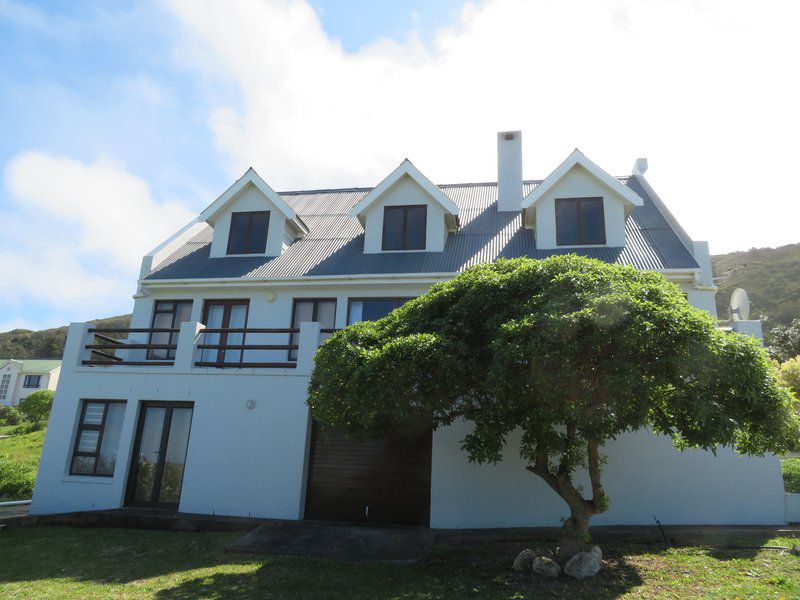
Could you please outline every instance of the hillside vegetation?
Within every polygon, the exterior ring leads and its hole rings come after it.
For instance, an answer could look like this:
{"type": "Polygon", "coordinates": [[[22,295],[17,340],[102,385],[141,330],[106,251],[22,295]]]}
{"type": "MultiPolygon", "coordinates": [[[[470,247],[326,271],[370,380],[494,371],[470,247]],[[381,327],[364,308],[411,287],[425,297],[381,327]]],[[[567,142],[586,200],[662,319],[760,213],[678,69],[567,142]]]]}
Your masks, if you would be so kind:
{"type": "Polygon", "coordinates": [[[721,275],[727,270],[738,266],[747,265],[738,270],[721,286],[716,297],[719,318],[723,319],[728,318],[730,295],[735,288],[742,287],[747,291],[752,305],[751,318],[768,318],[764,328],[768,330],[777,325],[787,325],[795,318],[800,317],[800,243],[774,248],[760,248],[720,255],[712,257],[715,277],[721,275]]]}
{"type": "MultiPolygon", "coordinates": [[[[18,329],[0,334],[0,358],[42,358],[61,359],[63,352],[68,328],[67,326],[37,331],[18,329]]],[[[102,327],[128,327],[130,323],[130,315],[124,315],[92,321],[96,325],[102,327]]]]}

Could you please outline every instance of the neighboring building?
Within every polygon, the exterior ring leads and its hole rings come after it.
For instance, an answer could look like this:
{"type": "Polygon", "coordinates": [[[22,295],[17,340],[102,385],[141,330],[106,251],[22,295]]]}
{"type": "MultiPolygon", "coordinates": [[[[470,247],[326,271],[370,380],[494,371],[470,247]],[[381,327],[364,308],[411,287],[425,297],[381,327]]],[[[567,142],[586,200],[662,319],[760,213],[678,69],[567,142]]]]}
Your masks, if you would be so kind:
{"type": "MultiPolygon", "coordinates": [[[[645,180],[646,160],[637,159],[632,175],[612,177],[577,150],[543,180],[522,180],[521,132],[498,133],[498,182],[436,186],[406,159],[374,188],[276,192],[251,168],[192,222],[143,258],[130,330],[98,330],[85,323],[71,324],[63,361],[65,368],[52,411],[31,510],[34,514],[131,506],[164,508],[183,512],[293,519],[325,519],[429,525],[433,527],[486,527],[555,525],[569,510],[542,480],[527,473],[517,453],[517,436],[511,436],[505,460],[495,465],[470,465],[460,443],[471,426],[463,421],[434,431],[424,425],[380,441],[357,442],[336,434],[320,435],[305,402],[315,349],[332,331],[359,320],[376,318],[472,265],[505,257],[539,257],[571,252],[662,273],[682,289],[691,303],[716,315],[708,244],[691,240],[645,180]]],[[[622,436],[604,448],[609,457],[604,486],[612,499],[611,510],[593,520],[598,524],[671,523],[783,523],[785,496],[777,457],[742,458],[730,450],[677,452],[668,438],[643,431],[622,436]]]]}
{"type": "Polygon", "coordinates": [[[41,389],[55,390],[58,382],[61,368],[61,361],[57,360],[27,359],[0,359],[0,405],[18,406],[21,401],[31,393],[41,389]]]}

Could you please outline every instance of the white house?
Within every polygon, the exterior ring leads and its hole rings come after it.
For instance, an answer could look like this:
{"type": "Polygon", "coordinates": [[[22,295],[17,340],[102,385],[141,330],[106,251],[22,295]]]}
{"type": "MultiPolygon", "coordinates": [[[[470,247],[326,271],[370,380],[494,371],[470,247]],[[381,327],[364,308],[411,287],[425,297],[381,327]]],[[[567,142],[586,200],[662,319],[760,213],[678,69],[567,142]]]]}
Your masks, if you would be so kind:
{"type": "MultiPolygon", "coordinates": [[[[716,315],[708,244],[691,240],[644,178],[647,161],[638,159],[632,174],[614,178],[577,150],[543,180],[522,179],[521,132],[498,133],[498,182],[435,185],[407,159],[373,188],[313,190],[277,193],[251,168],[193,221],[144,257],[129,330],[98,330],[85,323],[72,323],[63,360],[65,368],[55,399],[31,509],[34,514],[138,506],[196,513],[294,519],[325,519],[447,527],[554,526],[569,509],[540,479],[527,473],[511,439],[504,462],[494,465],[471,465],[459,445],[471,424],[463,422],[433,431],[424,427],[381,440],[360,443],[337,435],[320,436],[305,401],[315,348],[330,332],[359,320],[376,318],[472,265],[505,257],[538,257],[571,252],[660,272],[683,290],[691,303],[716,315]]],[[[783,484],[777,457],[743,458],[726,449],[713,453],[675,450],[668,439],[644,431],[623,436],[604,449],[610,460],[604,477],[613,508],[593,521],[598,524],[673,523],[780,523],[785,521],[783,484]]]]}
{"type": "Polygon", "coordinates": [[[57,360],[27,359],[0,359],[0,405],[16,406],[31,393],[41,389],[55,390],[58,383],[61,367],[61,361],[57,360]]]}

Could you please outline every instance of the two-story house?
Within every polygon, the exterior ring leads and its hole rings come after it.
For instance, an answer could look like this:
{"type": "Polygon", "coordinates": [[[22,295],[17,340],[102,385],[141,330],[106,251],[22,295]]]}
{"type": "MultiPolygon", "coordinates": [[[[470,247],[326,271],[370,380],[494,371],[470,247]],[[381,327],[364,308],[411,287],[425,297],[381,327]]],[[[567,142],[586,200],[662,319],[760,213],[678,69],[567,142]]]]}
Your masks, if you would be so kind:
{"type": "Polygon", "coordinates": [[[16,406],[31,393],[41,389],[55,390],[58,383],[61,367],[61,361],[57,360],[29,359],[0,359],[0,405],[16,406]]]}
{"type": "MultiPolygon", "coordinates": [[[[424,427],[379,440],[356,441],[317,429],[305,401],[317,345],[335,330],[364,319],[375,319],[472,265],[507,257],[539,257],[571,252],[660,272],[682,289],[691,303],[716,315],[708,244],[691,240],[644,178],[647,161],[638,159],[631,175],[612,177],[577,149],[544,180],[522,179],[521,132],[498,133],[498,182],[435,185],[407,159],[373,188],[310,190],[277,193],[251,168],[193,221],[144,257],[129,330],[101,330],[82,323],[72,323],[32,504],[33,514],[137,506],[196,513],[294,519],[323,519],[449,527],[551,526],[569,511],[541,480],[527,473],[511,439],[505,459],[496,465],[471,465],[459,445],[471,424],[462,422],[434,431],[424,427]]],[[[609,460],[604,485],[613,500],[612,509],[594,520],[599,524],[668,523],[783,523],[785,497],[777,458],[743,458],[724,448],[716,453],[675,450],[669,439],[644,431],[623,436],[605,448],[609,460]]]]}

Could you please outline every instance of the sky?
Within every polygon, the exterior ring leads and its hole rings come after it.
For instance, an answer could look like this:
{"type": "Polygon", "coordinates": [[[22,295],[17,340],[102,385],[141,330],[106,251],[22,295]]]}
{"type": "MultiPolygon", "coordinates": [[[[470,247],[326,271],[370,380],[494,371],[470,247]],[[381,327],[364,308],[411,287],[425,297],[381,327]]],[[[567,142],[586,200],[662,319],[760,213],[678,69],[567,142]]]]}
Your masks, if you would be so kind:
{"type": "Polygon", "coordinates": [[[713,253],[800,242],[800,191],[795,187],[800,133],[800,87],[798,75],[800,3],[790,0],[485,0],[477,3],[451,0],[361,2],[356,0],[175,0],[48,2],[0,1],[0,332],[19,327],[36,329],[130,312],[142,255],[191,220],[251,166],[276,190],[375,185],[406,157],[438,184],[496,180],[496,131],[522,129],[524,178],[544,178],[576,147],[613,175],[627,175],[637,157],[649,158],[648,179],[693,239],[708,240],[713,253]]]}

